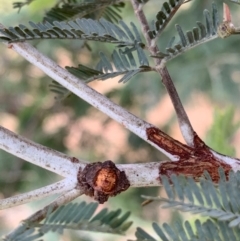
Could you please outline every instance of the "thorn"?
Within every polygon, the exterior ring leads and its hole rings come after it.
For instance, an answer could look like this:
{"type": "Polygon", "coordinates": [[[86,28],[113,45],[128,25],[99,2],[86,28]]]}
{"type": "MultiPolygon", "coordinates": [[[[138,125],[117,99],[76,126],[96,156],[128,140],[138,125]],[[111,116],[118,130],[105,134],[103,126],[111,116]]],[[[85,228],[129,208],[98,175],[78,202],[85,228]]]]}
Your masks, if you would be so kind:
{"type": "Polygon", "coordinates": [[[143,202],[141,204],[142,207],[147,205],[153,202],[154,201],[149,199],[147,200],[146,200],[143,202]]]}
{"type": "Polygon", "coordinates": [[[231,36],[232,34],[236,34],[236,30],[235,27],[232,22],[230,10],[227,4],[223,3],[223,21],[218,27],[217,33],[220,38],[225,38],[231,36]]]}
{"type": "Polygon", "coordinates": [[[223,22],[232,22],[231,19],[231,15],[230,10],[227,4],[223,3],[223,22]]]}

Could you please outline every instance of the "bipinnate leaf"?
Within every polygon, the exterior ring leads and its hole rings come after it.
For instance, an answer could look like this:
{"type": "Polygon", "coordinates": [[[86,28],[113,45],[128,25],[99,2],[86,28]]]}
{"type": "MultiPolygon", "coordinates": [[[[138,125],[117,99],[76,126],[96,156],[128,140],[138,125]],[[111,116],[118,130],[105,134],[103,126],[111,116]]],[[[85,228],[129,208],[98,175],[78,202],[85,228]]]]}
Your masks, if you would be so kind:
{"type": "Polygon", "coordinates": [[[39,240],[38,238],[42,236],[51,231],[60,233],[61,234],[67,229],[96,232],[100,232],[114,234],[123,235],[126,230],[131,226],[132,222],[126,220],[130,217],[130,212],[123,214],[121,209],[114,211],[108,211],[108,209],[103,209],[95,215],[93,214],[96,212],[98,205],[97,203],[90,203],[83,202],[79,203],[70,203],[59,208],[51,214],[52,210],[49,211],[47,217],[43,221],[39,223],[33,222],[26,222],[18,228],[17,232],[14,232],[5,239],[5,241],[10,241],[14,240],[18,241],[22,240],[26,241],[30,241],[39,240]]]}

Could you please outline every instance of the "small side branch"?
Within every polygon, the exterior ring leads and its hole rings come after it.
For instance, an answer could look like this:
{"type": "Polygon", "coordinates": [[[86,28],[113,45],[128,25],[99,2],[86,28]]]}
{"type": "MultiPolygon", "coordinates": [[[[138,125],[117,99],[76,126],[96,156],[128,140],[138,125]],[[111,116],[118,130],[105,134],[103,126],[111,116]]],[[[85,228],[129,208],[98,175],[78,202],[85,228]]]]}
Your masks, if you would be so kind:
{"type": "Polygon", "coordinates": [[[53,184],[29,192],[4,199],[0,199],[0,210],[3,209],[9,208],[40,199],[56,194],[61,194],[65,192],[69,191],[75,188],[77,183],[75,177],[75,179],[69,178],[67,178],[63,180],[53,184]]]}
{"type": "Polygon", "coordinates": [[[155,41],[152,41],[148,33],[148,32],[150,29],[148,22],[142,8],[142,4],[141,4],[136,0],[131,0],[131,1],[135,14],[139,21],[141,26],[142,31],[146,40],[147,44],[152,55],[157,53],[158,49],[155,43],[155,41]]]}
{"type": "Polygon", "coordinates": [[[156,70],[161,74],[163,83],[165,86],[168,92],[176,112],[180,128],[185,141],[189,146],[193,147],[197,147],[194,138],[196,135],[195,131],[194,131],[187,115],[182,104],[178,94],[171,78],[166,67],[162,68],[164,69],[160,68],[156,70]]]}
{"type": "MultiPolygon", "coordinates": [[[[183,136],[187,144],[192,147],[195,147],[194,138],[196,134],[193,129],[186,113],[181,102],[179,97],[172,80],[170,76],[166,67],[162,68],[161,60],[159,59],[154,59],[155,63],[157,67],[156,69],[161,76],[162,78],[163,83],[165,86],[171,99],[175,109],[178,119],[180,128],[183,136]]],[[[131,0],[132,5],[134,9],[136,15],[141,25],[143,33],[150,51],[151,55],[155,56],[156,55],[158,51],[158,47],[157,47],[155,42],[149,37],[148,32],[150,28],[145,15],[142,9],[141,4],[136,0],[131,0]]]]}

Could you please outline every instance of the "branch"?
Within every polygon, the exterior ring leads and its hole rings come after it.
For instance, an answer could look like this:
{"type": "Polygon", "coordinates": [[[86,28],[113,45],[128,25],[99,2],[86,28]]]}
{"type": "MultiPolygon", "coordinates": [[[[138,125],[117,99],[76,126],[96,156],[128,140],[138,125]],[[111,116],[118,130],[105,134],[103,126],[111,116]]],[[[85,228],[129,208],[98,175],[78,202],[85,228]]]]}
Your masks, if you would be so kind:
{"type": "MultiPolygon", "coordinates": [[[[205,144],[198,136],[195,132],[182,105],[181,101],[166,67],[163,67],[164,63],[162,64],[160,59],[154,59],[156,67],[157,72],[161,75],[164,86],[165,85],[174,107],[177,115],[180,128],[183,136],[186,142],[190,147],[194,148],[194,151],[199,153],[202,152],[202,154],[207,153],[214,156],[209,159],[215,159],[215,161],[229,165],[233,168],[234,171],[239,170],[240,163],[239,159],[226,156],[216,152],[207,146],[205,144]]],[[[149,26],[146,18],[142,9],[142,5],[136,0],[131,0],[132,5],[135,13],[141,25],[142,30],[148,46],[150,51],[153,56],[159,51],[154,41],[151,40],[148,34],[149,26]]],[[[227,26],[224,25],[219,27],[218,35],[223,38],[232,34],[233,29],[233,25],[231,22],[231,15],[228,6],[224,3],[224,17],[225,21],[223,24],[227,23],[227,26]]],[[[201,157],[199,160],[200,161],[204,160],[201,157]]],[[[237,32],[236,28],[234,31],[237,32]]]]}
{"type": "Polygon", "coordinates": [[[176,112],[178,120],[179,125],[184,139],[189,146],[193,147],[197,147],[195,142],[194,140],[195,136],[197,136],[191,124],[182,104],[178,94],[172,80],[166,67],[162,68],[157,68],[157,72],[161,74],[163,83],[168,91],[170,97],[176,112]]]}
{"type": "MultiPolygon", "coordinates": [[[[171,159],[178,162],[170,162],[124,165],[117,165],[118,168],[126,174],[130,186],[134,187],[147,186],[158,186],[162,182],[159,178],[159,174],[165,174],[169,176],[173,173],[191,176],[197,179],[203,174],[204,170],[208,170],[213,180],[219,178],[216,171],[218,166],[222,166],[227,174],[232,167],[234,171],[239,170],[239,160],[228,157],[221,158],[223,156],[212,151],[202,143],[199,149],[195,149],[178,142],[155,127],[131,114],[105,97],[86,85],[86,84],[59,66],[54,62],[39,52],[29,44],[25,43],[13,43],[8,46],[16,51],[30,62],[42,70],[56,81],[72,92],[115,120],[122,124],[131,131],[155,147],[171,159]],[[219,162],[220,159],[223,163],[219,162]]],[[[1,127],[0,130],[0,148],[35,164],[57,173],[66,177],[72,176],[76,178],[79,172],[80,166],[83,170],[86,164],[80,163],[77,159],[71,158],[30,141],[15,134],[1,127]]],[[[182,111],[186,116],[182,118],[184,123],[187,117],[170,77],[166,71],[161,73],[159,68],[159,72],[163,75],[163,79],[170,84],[168,90],[176,100],[174,103],[180,103],[178,112],[182,111]]],[[[157,46],[151,46],[151,51],[157,50],[157,46]]],[[[160,64],[160,60],[156,60],[156,64],[160,64]]],[[[186,123],[188,128],[191,123],[186,123]]],[[[142,13],[140,8],[139,13],[142,13]]]]}
{"type": "Polygon", "coordinates": [[[155,162],[145,163],[137,164],[139,163],[133,164],[118,164],[116,165],[119,170],[124,171],[130,183],[131,188],[132,187],[143,187],[158,186],[162,185],[159,179],[159,170],[160,166],[164,164],[166,162],[162,161],[160,162],[155,162]]]}
{"type": "Polygon", "coordinates": [[[65,192],[69,191],[75,188],[77,183],[76,178],[67,178],[63,180],[53,184],[35,190],[30,192],[14,196],[9,198],[3,199],[0,200],[0,210],[12,207],[23,204],[29,202],[41,199],[48,196],[56,194],[61,194],[65,192]]]}
{"type": "MultiPolygon", "coordinates": [[[[236,171],[240,170],[240,161],[217,153],[204,146],[200,149],[196,150],[181,143],[169,137],[158,129],[152,127],[147,129],[148,139],[157,145],[161,146],[174,156],[178,156],[179,161],[171,162],[161,162],[137,164],[124,164],[116,165],[117,169],[125,174],[130,187],[136,187],[157,186],[161,185],[160,175],[166,175],[170,177],[171,174],[190,176],[197,180],[202,176],[206,169],[214,181],[219,181],[218,168],[221,166],[224,170],[227,177],[230,170],[236,171]]],[[[54,193],[61,193],[74,188],[78,188],[85,184],[79,178],[79,174],[85,171],[87,179],[86,180],[90,186],[95,184],[96,177],[93,175],[88,176],[88,170],[85,170],[87,166],[93,167],[93,165],[99,166],[99,162],[86,165],[80,162],[75,158],[70,158],[60,153],[42,146],[17,135],[1,127],[0,130],[0,147],[13,154],[19,155],[22,158],[32,162],[37,165],[42,165],[45,169],[45,164],[48,169],[56,171],[60,174],[65,175],[66,173],[61,173],[61,167],[65,167],[69,170],[67,173],[68,178],[60,182],[41,188],[37,190],[0,201],[1,208],[5,208],[21,204],[48,196],[54,193]],[[56,165],[58,159],[60,166],[56,165]],[[34,154],[31,156],[32,150],[34,154]]],[[[100,172],[97,171],[97,178],[100,172]]],[[[89,168],[89,173],[92,171],[89,168]]],[[[87,190],[85,190],[87,195],[87,190]]]]}
{"type": "MultiPolygon", "coordinates": [[[[125,127],[156,148],[172,160],[177,160],[178,158],[167,150],[151,141],[147,133],[147,129],[152,128],[157,128],[152,125],[142,120],[111,101],[107,98],[88,86],[82,81],[58,65],[53,61],[41,53],[36,49],[32,46],[27,43],[12,43],[8,47],[14,50],[31,63],[39,68],[49,76],[53,79],[72,92],[113,119],[121,124],[125,127]]],[[[170,141],[174,141],[174,139],[166,135],[164,137],[170,141]]]]}
{"type": "MultiPolygon", "coordinates": [[[[18,135],[0,126],[0,148],[8,152],[34,164],[42,167],[46,169],[68,178],[66,182],[72,183],[76,180],[79,169],[84,169],[87,163],[81,162],[78,159],[69,157],[52,149],[43,146],[18,135]]],[[[158,177],[158,168],[160,164],[158,161],[154,163],[132,164],[117,165],[118,169],[125,171],[128,178],[132,187],[141,187],[150,185],[157,186],[159,185],[159,181],[155,179],[158,177]]],[[[64,182],[61,184],[65,185],[65,182],[62,181],[59,183],[64,182]]],[[[44,188],[50,188],[50,185],[44,188]]],[[[23,195],[32,195],[30,193],[23,195]]],[[[42,188],[38,190],[41,192],[42,188]]],[[[52,185],[58,185],[57,183],[52,185]]],[[[178,144],[185,146],[180,143],[178,144]]]]}
{"type": "Polygon", "coordinates": [[[64,154],[51,149],[31,141],[12,132],[0,126],[0,149],[6,150],[5,151],[25,160],[41,167],[65,177],[69,177],[76,176],[78,170],[80,166],[84,167],[85,164],[79,162],[77,166],[73,159],[64,154]]]}

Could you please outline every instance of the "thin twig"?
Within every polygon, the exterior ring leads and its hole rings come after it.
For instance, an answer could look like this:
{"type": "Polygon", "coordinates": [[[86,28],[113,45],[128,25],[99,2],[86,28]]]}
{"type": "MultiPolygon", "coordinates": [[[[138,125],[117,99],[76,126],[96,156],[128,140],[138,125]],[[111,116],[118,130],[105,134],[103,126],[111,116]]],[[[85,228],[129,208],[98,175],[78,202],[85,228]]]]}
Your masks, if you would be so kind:
{"type": "Polygon", "coordinates": [[[141,28],[142,30],[142,32],[146,40],[147,46],[152,55],[156,54],[157,51],[158,53],[158,49],[154,40],[153,42],[148,33],[148,32],[150,29],[148,22],[142,8],[144,6],[141,4],[136,0],[131,0],[132,5],[134,10],[134,12],[140,23],[141,28]]]}
{"type": "Polygon", "coordinates": [[[74,189],[74,190],[69,191],[59,197],[54,201],[40,210],[35,213],[23,221],[23,223],[21,224],[15,229],[10,233],[3,238],[3,240],[15,240],[14,237],[19,234],[24,232],[27,229],[24,229],[25,225],[25,223],[30,223],[39,222],[43,220],[45,218],[49,211],[49,208],[52,212],[54,211],[59,207],[75,199],[81,195],[82,195],[82,192],[83,191],[74,189]]]}
{"type": "MultiPolygon", "coordinates": [[[[161,61],[161,59],[154,59],[155,63],[157,67],[156,69],[161,76],[162,78],[163,83],[165,86],[171,99],[177,115],[181,131],[183,136],[185,140],[188,145],[194,147],[194,133],[195,133],[192,127],[185,111],[179,97],[172,80],[165,66],[162,70],[161,61]]],[[[159,50],[155,42],[149,37],[148,32],[150,28],[145,15],[141,6],[137,0],[131,0],[132,5],[134,9],[134,11],[139,21],[150,52],[152,56],[156,55],[159,50]]]]}
{"type": "MultiPolygon", "coordinates": [[[[161,59],[154,59],[155,63],[157,67],[156,69],[162,77],[162,80],[167,90],[175,109],[182,134],[187,144],[192,147],[197,148],[201,148],[205,146],[206,150],[209,150],[213,155],[213,156],[221,162],[228,164],[232,167],[234,171],[238,170],[240,163],[239,159],[231,157],[226,156],[219,153],[206,146],[204,142],[200,139],[193,129],[191,124],[181,102],[181,101],[166,67],[161,68],[161,59]]],[[[153,45],[155,42],[151,40],[148,34],[149,27],[148,23],[141,6],[137,0],[131,0],[132,5],[135,13],[141,25],[142,30],[147,43],[148,48],[152,55],[156,55],[158,49],[156,45],[153,45]]],[[[224,3],[224,12],[223,14],[226,21],[230,21],[231,25],[231,14],[228,6],[224,3]]]]}
{"type": "Polygon", "coordinates": [[[69,191],[75,188],[77,184],[76,178],[67,178],[63,180],[53,184],[25,193],[8,198],[2,199],[0,199],[0,210],[16,206],[33,201],[37,200],[56,194],[61,194],[65,192],[69,191]]]}
{"type": "Polygon", "coordinates": [[[194,140],[194,138],[196,134],[194,131],[187,115],[182,104],[178,94],[174,85],[168,71],[166,67],[162,68],[157,68],[157,71],[161,74],[163,83],[168,91],[170,97],[176,112],[180,128],[185,141],[188,145],[192,147],[196,147],[194,140]]]}

